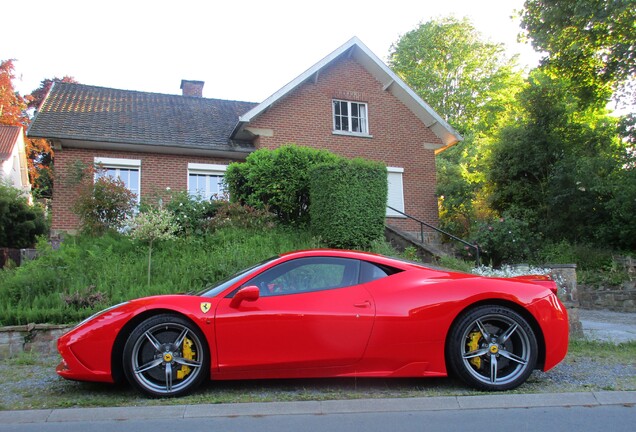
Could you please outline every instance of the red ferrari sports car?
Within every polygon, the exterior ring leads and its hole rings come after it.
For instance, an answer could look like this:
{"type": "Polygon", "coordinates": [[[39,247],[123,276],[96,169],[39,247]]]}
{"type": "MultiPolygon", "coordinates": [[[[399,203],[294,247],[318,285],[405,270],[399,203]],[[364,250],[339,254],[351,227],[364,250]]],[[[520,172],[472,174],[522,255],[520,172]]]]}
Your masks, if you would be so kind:
{"type": "Polygon", "coordinates": [[[535,369],[550,370],[566,356],[568,342],[568,322],[566,310],[557,297],[555,283],[544,275],[500,279],[457,273],[374,254],[337,250],[312,250],[288,253],[262,262],[196,294],[155,296],[133,300],[107,309],[87,319],[59,339],[57,347],[63,359],[56,370],[60,376],[73,380],[115,382],[126,379],[140,391],[153,396],[177,396],[190,392],[207,379],[220,380],[309,377],[442,377],[452,373],[479,390],[507,390],[521,385],[535,369]]]}

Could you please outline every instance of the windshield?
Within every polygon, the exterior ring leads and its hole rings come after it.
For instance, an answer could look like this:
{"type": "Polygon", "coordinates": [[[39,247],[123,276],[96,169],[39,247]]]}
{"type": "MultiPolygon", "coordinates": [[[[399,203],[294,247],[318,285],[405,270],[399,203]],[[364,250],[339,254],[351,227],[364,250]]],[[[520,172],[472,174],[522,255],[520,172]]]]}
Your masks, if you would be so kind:
{"type": "Polygon", "coordinates": [[[242,270],[226,279],[220,281],[208,286],[204,289],[196,294],[196,295],[204,297],[214,297],[243,278],[257,272],[259,270],[273,260],[279,258],[276,256],[265,260],[246,269],[242,270]]]}

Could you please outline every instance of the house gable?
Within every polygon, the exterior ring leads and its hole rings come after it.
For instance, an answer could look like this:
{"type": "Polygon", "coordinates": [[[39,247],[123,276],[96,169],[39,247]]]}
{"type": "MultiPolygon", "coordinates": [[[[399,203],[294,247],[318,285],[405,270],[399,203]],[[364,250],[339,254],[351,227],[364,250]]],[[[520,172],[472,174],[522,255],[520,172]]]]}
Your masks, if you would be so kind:
{"type": "Polygon", "coordinates": [[[380,85],[383,91],[390,93],[409,109],[418,119],[438,137],[441,143],[427,143],[437,151],[452,146],[463,138],[374,54],[355,36],[346,43],[327,56],[261,103],[240,117],[239,122],[232,133],[232,137],[248,137],[252,134],[258,134],[259,129],[253,125],[253,121],[261,115],[297,89],[298,87],[311,82],[315,83],[320,79],[320,75],[333,63],[345,58],[354,60],[368,72],[380,85]]]}

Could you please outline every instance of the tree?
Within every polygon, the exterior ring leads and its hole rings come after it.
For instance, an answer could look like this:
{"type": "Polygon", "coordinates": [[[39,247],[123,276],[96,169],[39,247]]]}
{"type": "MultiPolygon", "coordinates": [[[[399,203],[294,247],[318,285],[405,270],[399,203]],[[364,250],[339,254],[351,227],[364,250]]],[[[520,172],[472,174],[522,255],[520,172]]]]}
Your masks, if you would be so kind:
{"type": "Polygon", "coordinates": [[[633,0],[527,0],[524,5],[521,24],[535,49],[540,52],[545,52],[544,65],[554,69],[559,75],[570,80],[582,100],[587,103],[599,102],[603,106],[613,91],[618,93],[636,79],[636,8],[633,0]]]}
{"type": "Polygon", "coordinates": [[[505,57],[503,45],[484,42],[477,31],[467,19],[444,18],[427,22],[402,36],[391,48],[389,65],[401,78],[439,114],[462,134],[473,133],[477,130],[488,129],[496,119],[496,113],[501,110],[501,97],[511,92],[510,85],[517,80],[517,88],[521,82],[520,75],[514,72],[516,61],[505,57]]]}
{"type": "Polygon", "coordinates": [[[483,41],[480,35],[467,19],[444,18],[427,22],[402,36],[391,48],[389,63],[392,69],[447,121],[465,137],[463,142],[443,152],[437,159],[438,194],[440,198],[440,222],[441,226],[459,235],[467,235],[471,221],[482,206],[484,181],[484,162],[497,129],[516,113],[515,96],[523,87],[523,79],[516,67],[516,60],[505,58],[503,45],[483,41]]]}
{"type": "MultiPolygon", "coordinates": [[[[530,223],[532,228],[549,240],[590,241],[599,240],[599,236],[612,222],[612,211],[609,204],[618,193],[629,194],[629,190],[621,190],[615,179],[625,179],[625,166],[626,142],[620,139],[617,130],[617,120],[607,115],[603,109],[592,107],[582,109],[578,98],[569,91],[571,85],[568,80],[555,78],[538,68],[529,76],[529,85],[520,96],[520,103],[524,110],[523,117],[501,131],[499,143],[493,147],[487,179],[492,186],[491,202],[494,209],[530,223]]],[[[625,210],[617,208],[617,214],[625,210]]]]}
{"type": "Polygon", "coordinates": [[[0,124],[19,126],[25,126],[28,124],[24,115],[24,111],[26,107],[26,102],[13,87],[14,71],[13,59],[0,61],[0,124]]]}
{"type": "MultiPolygon", "coordinates": [[[[69,76],[42,80],[39,87],[30,94],[23,98],[13,88],[14,70],[13,59],[0,62],[0,124],[17,125],[27,128],[31,121],[26,110],[32,108],[38,109],[54,82],[65,82],[76,83],[75,79],[69,76]]],[[[50,198],[52,194],[53,180],[53,152],[49,140],[27,138],[25,142],[29,174],[33,189],[33,193],[36,198],[45,197],[50,198]]]]}
{"type": "Polygon", "coordinates": [[[39,87],[31,92],[27,97],[28,101],[27,108],[32,109],[39,109],[46,96],[50,90],[54,83],[58,82],[69,83],[78,83],[74,77],[69,76],[65,76],[62,78],[55,77],[51,79],[49,78],[42,80],[39,87]]]}
{"type": "MultiPolygon", "coordinates": [[[[54,153],[49,140],[38,138],[28,138],[26,141],[26,148],[29,165],[29,172],[33,188],[33,192],[36,197],[45,198],[50,198],[52,195],[53,181],[54,177],[53,172],[53,161],[54,153]]],[[[27,101],[27,109],[38,109],[55,82],[78,83],[73,77],[65,76],[62,78],[56,78],[42,80],[39,87],[26,96],[27,101]]]]}

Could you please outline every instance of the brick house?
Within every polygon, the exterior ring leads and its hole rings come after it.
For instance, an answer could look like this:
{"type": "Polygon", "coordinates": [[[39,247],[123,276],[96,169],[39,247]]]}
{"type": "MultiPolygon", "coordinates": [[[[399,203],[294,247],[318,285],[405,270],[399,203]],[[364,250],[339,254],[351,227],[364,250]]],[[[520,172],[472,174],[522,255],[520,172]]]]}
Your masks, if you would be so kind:
{"type": "MultiPolygon", "coordinates": [[[[67,83],[56,83],[44,101],[27,134],[52,140],[55,151],[56,182],[52,202],[52,229],[57,232],[75,230],[79,219],[70,211],[75,191],[61,180],[74,163],[101,164],[113,175],[117,175],[140,197],[165,193],[166,189],[197,192],[207,196],[219,192],[219,182],[229,162],[244,160],[251,152],[261,148],[273,149],[289,143],[328,150],[347,157],[361,157],[384,162],[389,172],[389,205],[435,225],[438,220],[435,165],[435,152],[462,140],[459,135],[358,39],[354,37],[261,103],[242,102],[202,98],[202,81],[181,81],[182,96],[122,90],[67,83]]],[[[387,223],[411,230],[416,230],[400,214],[387,210],[387,223]]]]}

